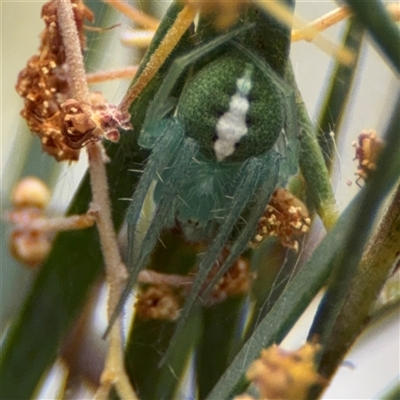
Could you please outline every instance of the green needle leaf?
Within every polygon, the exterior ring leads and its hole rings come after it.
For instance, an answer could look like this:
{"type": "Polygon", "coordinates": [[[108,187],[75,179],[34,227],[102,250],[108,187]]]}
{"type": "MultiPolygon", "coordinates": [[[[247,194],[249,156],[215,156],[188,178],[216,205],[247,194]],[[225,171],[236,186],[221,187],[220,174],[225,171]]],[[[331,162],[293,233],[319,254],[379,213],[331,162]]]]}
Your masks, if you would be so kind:
{"type": "Polygon", "coordinates": [[[396,72],[400,74],[400,31],[386,10],[384,3],[378,0],[370,0],[366,1],[354,0],[346,0],[346,2],[354,12],[357,18],[365,27],[371,35],[374,40],[391,63],[396,72]]]}
{"type": "Polygon", "coordinates": [[[322,241],[311,257],[289,284],[286,290],[257,327],[252,335],[242,348],[206,400],[216,400],[228,398],[234,393],[240,393],[246,386],[244,375],[249,366],[259,355],[262,349],[282,340],[327,280],[336,252],[343,246],[345,239],[344,233],[352,226],[354,210],[359,206],[359,201],[355,201],[340,218],[335,226],[322,241]]]}

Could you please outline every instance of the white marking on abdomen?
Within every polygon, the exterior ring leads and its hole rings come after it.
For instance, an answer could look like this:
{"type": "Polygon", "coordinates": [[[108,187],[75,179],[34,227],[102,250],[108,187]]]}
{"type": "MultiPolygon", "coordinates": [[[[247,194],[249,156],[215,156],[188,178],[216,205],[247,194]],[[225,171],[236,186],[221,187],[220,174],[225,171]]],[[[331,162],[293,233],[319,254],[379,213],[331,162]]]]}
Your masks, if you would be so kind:
{"type": "Polygon", "coordinates": [[[247,134],[248,130],[246,123],[246,115],[250,105],[247,97],[252,87],[251,77],[252,75],[252,69],[250,64],[242,77],[237,80],[236,85],[237,89],[235,94],[231,98],[229,105],[229,110],[221,116],[217,123],[216,129],[217,139],[214,143],[214,149],[215,155],[218,161],[221,161],[234,153],[236,144],[239,143],[240,139],[247,134]]]}

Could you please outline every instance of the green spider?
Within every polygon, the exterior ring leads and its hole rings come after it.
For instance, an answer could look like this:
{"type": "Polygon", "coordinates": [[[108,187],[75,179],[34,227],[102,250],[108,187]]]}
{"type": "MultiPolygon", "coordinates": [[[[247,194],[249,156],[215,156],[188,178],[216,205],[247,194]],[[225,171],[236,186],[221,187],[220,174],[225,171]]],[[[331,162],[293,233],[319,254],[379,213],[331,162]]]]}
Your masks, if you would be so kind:
{"type": "Polygon", "coordinates": [[[176,339],[192,307],[201,297],[206,298],[215,283],[245,249],[253,236],[258,222],[275,188],[286,184],[288,178],[297,171],[297,128],[294,90],[286,83],[284,78],[290,43],[290,30],[252,6],[248,6],[241,19],[235,26],[223,35],[216,32],[208,21],[200,19],[194,37],[202,43],[173,61],[159,89],[149,106],[139,139],[139,145],[151,152],[127,214],[128,228],[130,279],[116,312],[120,310],[129,294],[139,272],[146,267],[162,231],[178,226],[188,242],[208,242],[208,249],[199,256],[197,273],[190,295],[187,299],[172,342],[176,339]],[[225,246],[229,249],[229,255],[220,266],[220,270],[204,292],[202,285],[225,246]],[[143,215],[149,203],[153,204],[150,215],[143,215]]]}

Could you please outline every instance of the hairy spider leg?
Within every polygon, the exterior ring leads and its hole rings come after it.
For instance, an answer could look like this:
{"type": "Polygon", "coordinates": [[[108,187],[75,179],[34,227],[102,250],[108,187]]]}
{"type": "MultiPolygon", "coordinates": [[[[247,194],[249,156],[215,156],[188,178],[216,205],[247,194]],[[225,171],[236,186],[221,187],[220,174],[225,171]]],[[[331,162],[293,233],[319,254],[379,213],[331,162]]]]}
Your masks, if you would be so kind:
{"type": "MultiPolygon", "coordinates": [[[[159,122],[159,137],[153,146],[153,150],[148,160],[142,176],[132,198],[132,202],[128,210],[126,218],[129,226],[136,227],[139,221],[145,199],[152,183],[158,179],[159,174],[171,164],[183,142],[183,134],[179,125],[171,119],[167,119],[159,122]],[[164,149],[169,149],[168,153],[164,149]]],[[[135,240],[136,229],[128,229],[128,242],[131,243],[135,240]]],[[[129,254],[128,260],[128,264],[131,270],[135,268],[134,264],[135,254],[129,254]]]]}
{"type": "Polygon", "coordinates": [[[297,172],[296,162],[297,158],[297,145],[298,135],[295,96],[295,90],[267,64],[265,63],[256,55],[237,42],[233,41],[232,44],[247,55],[257,66],[261,71],[272,79],[279,88],[283,95],[282,99],[285,111],[285,123],[286,129],[282,133],[277,141],[277,145],[274,149],[279,153],[269,152],[263,159],[263,166],[267,168],[263,175],[261,167],[259,171],[261,176],[265,176],[266,180],[262,186],[259,201],[252,209],[246,226],[242,231],[232,247],[229,255],[221,267],[203,292],[202,299],[205,301],[216,283],[222,276],[238,256],[242,253],[255,230],[257,224],[273,191],[277,185],[284,185],[289,177],[297,172]],[[270,166],[275,164],[279,161],[279,182],[277,175],[272,176],[268,174],[270,166]]]}
{"type": "MultiPolygon", "coordinates": [[[[262,157],[261,159],[257,158],[252,158],[245,161],[238,174],[238,179],[237,188],[235,192],[224,221],[221,225],[215,238],[207,251],[202,258],[198,266],[198,271],[189,296],[186,300],[185,304],[173,336],[170,341],[169,346],[158,366],[163,365],[167,359],[182,330],[192,308],[198,300],[199,294],[203,283],[214,265],[216,260],[220,254],[221,250],[225,246],[234,227],[239,217],[255,194],[254,188],[259,188],[265,178],[272,182],[268,186],[269,193],[267,201],[266,199],[267,195],[262,196],[263,204],[263,211],[277,181],[278,171],[277,165],[268,161],[272,157],[262,157]]],[[[244,250],[254,231],[245,228],[234,251],[238,255],[244,250]],[[248,236],[246,240],[243,240],[245,236],[248,236]]],[[[255,219],[257,222],[262,213],[261,210],[255,219]]],[[[229,262],[233,262],[232,257],[229,262]]],[[[226,266],[227,262],[223,264],[226,266]]]]}
{"type": "Polygon", "coordinates": [[[265,210],[265,208],[272,194],[276,187],[278,180],[280,164],[280,155],[273,151],[271,151],[262,159],[258,169],[258,172],[261,185],[259,192],[255,194],[257,200],[255,204],[251,209],[244,228],[242,230],[232,246],[229,255],[221,266],[218,271],[208,284],[208,286],[204,289],[201,297],[202,301],[206,301],[211,292],[218,281],[231,266],[234,262],[246,248],[249,242],[253,236],[260,218],[265,210]]]}
{"type": "MultiPolygon", "coordinates": [[[[107,336],[112,326],[122,309],[129,295],[140,271],[145,268],[158,239],[167,217],[170,212],[175,195],[176,189],[179,183],[187,179],[186,174],[187,168],[197,151],[197,146],[193,139],[187,139],[183,140],[183,134],[182,130],[171,132],[168,131],[155,143],[153,151],[149,159],[154,167],[153,159],[157,157],[162,159],[161,153],[166,151],[163,139],[167,136],[178,136],[179,140],[174,143],[176,147],[170,154],[175,155],[175,159],[172,165],[172,172],[167,182],[162,184],[162,188],[159,201],[155,211],[151,217],[151,221],[144,237],[141,241],[141,246],[139,254],[135,255],[135,250],[130,257],[130,273],[128,281],[119,301],[111,317],[106,331],[103,337],[107,336]]],[[[137,227],[138,218],[143,207],[147,192],[145,188],[149,189],[152,181],[145,176],[146,181],[142,188],[138,188],[134,195],[132,204],[134,221],[127,220],[128,224],[128,240],[132,249],[136,250],[138,246],[134,246],[135,234],[137,227]],[[135,196],[138,191],[140,191],[139,195],[135,196]],[[137,203],[134,199],[138,199],[137,203]]],[[[152,169],[147,173],[156,180],[160,179],[156,169],[152,169]]],[[[167,158],[171,161],[171,156],[167,158]]],[[[168,167],[164,164],[164,168],[168,167]]]]}
{"type": "Polygon", "coordinates": [[[282,94],[281,100],[285,113],[285,129],[278,139],[274,149],[261,158],[253,158],[246,161],[239,172],[240,180],[230,210],[215,239],[199,264],[198,271],[189,296],[186,300],[184,307],[169,346],[159,365],[163,365],[167,359],[171,350],[176,342],[192,308],[198,300],[201,287],[219,255],[221,248],[225,245],[238,217],[254,195],[254,189],[262,186],[259,201],[252,209],[248,223],[234,243],[230,254],[216,275],[208,285],[202,297],[206,298],[219,278],[223,275],[233,262],[244,250],[253,233],[259,219],[271,195],[277,184],[286,184],[288,177],[296,172],[297,149],[297,128],[295,94],[294,89],[267,64],[259,57],[240,44],[233,41],[231,43],[250,58],[260,70],[274,82],[282,94]],[[281,171],[279,171],[277,154],[281,156],[281,171]],[[257,176],[253,175],[257,170],[257,176]]]}
{"type": "Polygon", "coordinates": [[[152,128],[154,121],[159,121],[169,112],[172,107],[172,103],[170,94],[177,81],[185,70],[199,60],[220,46],[248,30],[254,26],[254,24],[247,24],[228,33],[218,37],[206,43],[199,46],[185,55],[174,60],[163,82],[148,109],[139,141],[140,146],[150,149],[157,138],[157,130],[152,128]]]}
{"type": "MultiPolygon", "coordinates": [[[[139,145],[148,149],[153,149],[141,180],[132,200],[132,204],[128,213],[128,239],[131,248],[136,249],[133,244],[135,236],[134,230],[138,221],[147,194],[151,184],[154,180],[158,179],[157,172],[161,172],[168,164],[177,151],[178,157],[194,157],[193,151],[181,156],[185,146],[192,146],[192,140],[185,139],[185,144],[181,147],[179,143],[173,144],[177,137],[183,138],[183,133],[176,134],[175,128],[181,131],[180,126],[171,119],[161,121],[172,108],[172,102],[169,96],[176,82],[185,69],[201,58],[221,45],[251,28],[254,24],[249,24],[232,31],[198,47],[173,62],[159,90],[150,105],[144,122],[143,129],[139,138],[139,145]],[[171,146],[165,147],[168,143],[169,139],[167,135],[173,136],[171,146]],[[167,155],[166,148],[174,150],[167,155]],[[162,127],[165,121],[166,127],[162,127]],[[174,128],[168,124],[174,124],[174,128]]],[[[141,252],[137,258],[133,255],[129,256],[128,267],[130,274],[126,287],[110,319],[109,324],[103,336],[106,337],[129,295],[139,273],[145,266],[145,262],[150,256],[151,251],[153,250],[165,220],[173,199],[174,192],[171,183],[174,178],[172,175],[159,201],[159,205],[142,243],[145,243],[145,252],[141,252]]],[[[185,165],[178,168],[183,173],[177,173],[180,179],[184,179],[185,165]]],[[[176,170],[178,158],[173,166],[176,170]]]]}
{"type": "MultiPolygon", "coordinates": [[[[151,254],[156,244],[162,229],[165,227],[165,222],[171,211],[173,201],[178,187],[189,178],[186,173],[188,166],[197,152],[197,145],[193,139],[185,138],[176,155],[176,159],[170,168],[172,172],[166,182],[157,181],[157,186],[161,185],[161,189],[159,192],[159,198],[157,206],[148,229],[142,243],[138,257],[133,258],[134,268],[136,276],[147,264],[151,254]]],[[[135,230],[137,227],[128,220],[128,230],[135,230]]],[[[129,245],[133,246],[133,242],[129,245]]]]}

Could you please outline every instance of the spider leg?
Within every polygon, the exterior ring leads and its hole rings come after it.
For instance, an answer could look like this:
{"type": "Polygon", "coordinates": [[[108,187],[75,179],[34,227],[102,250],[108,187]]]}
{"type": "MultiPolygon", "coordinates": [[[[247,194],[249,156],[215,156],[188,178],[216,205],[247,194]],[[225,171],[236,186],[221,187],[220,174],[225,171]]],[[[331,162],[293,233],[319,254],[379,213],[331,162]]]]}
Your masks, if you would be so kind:
{"type": "Polygon", "coordinates": [[[185,179],[185,172],[198,146],[190,139],[183,140],[183,133],[179,124],[172,119],[162,120],[171,108],[170,93],[176,82],[186,68],[206,54],[253,26],[250,24],[234,30],[211,41],[201,46],[174,61],[148,110],[139,142],[142,147],[151,148],[152,152],[138,187],[133,197],[132,205],[128,213],[128,241],[132,250],[129,255],[130,275],[126,287],[111,317],[106,331],[103,337],[107,336],[116,318],[122,309],[125,302],[129,296],[138,274],[145,266],[148,260],[163,227],[167,216],[171,211],[171,206],[180,180],[185,179]],[[158,180],[158,175],[168,166],[174,157],[177,157],[172,167],[174,170],[162,190],[156,211],[152,217],[150,225],[142,242],[142,246],[139,255],[135,256],[135,231],[145,199],[152,183],[158,180]],[[176,125],[173,128],[170,124],[176,125]]]}
{"type": "MultiPolygon", "coordinates": [[[[229,206],[229,211],[225,217],[225,219],[211,245],[199,263],[197,274],[192,286],[191,292],[186,301],[173,336],[170,341],[170,345],[159,364],[159,366],[163,365],[168,357],[182,330],[192,308],[196,302],[202,286],[212,268],[222,249],[226,243],[233,228],[238,218],[254,194],[254,189],[260,186],[262,179],[267,176],[267,170],[271,169],[271,165],[265,165],[264,159],[253,158],[246,161],[239,172],[239,177],[237,187],[234,198],[229,206]]],[[[243,242],[243,237],[235,250],[236,253],[239,249],[243,242]]],[[[273,175],[278,176],[276,168],[273,175]]],[[[247,239],[242,249],[247,245],[247,239]]],[[[276,182],[276,178],[272,181],[276,182]]]]}
{"type": "MultiPolygon", "coordinates": [[[[151,154],[147,162],[146,167],[132,198],[132,203],[127,212],[128,232],[128,242],[133,243],[135,239],[135,230],[131,227],[136,227],[140,217],[144,202],[152,182],[158,180],[158,174],[168,167],[175,156],[183,141],[183,134],[180,129],[180,125],[174,122],[171,118],[170,120],[164,121],[163,126],[159,125],[162,130],[151,154]],[[168,153],[165,149],[169,149],[168,153]]],[[[133,254],[129,254],[128,260],[130,265],[133,259],[133,254]]]]}
{"type": "MultiPolygon", "coordinates": [[[[162,190],[158,202],[156,210],[152,216],[151,221],[144,237],[141,241],[141,248],[139,254],[135,254],[138,247],[135,244],[135,231],[147,192],[154,179],[158,179],[157,171],[153,166],[164,167],[168,167],[165,162],[150,164],[152,167],[150,172],[148,163],[145,172],[146,176],[141,177],[146,182],[134,193],[132,208],[129,213],[128,218],[128,238],[129,248],[134,250],[130,252],[128,261],[129,273],[128,282],[110,319],[109,324],[103,337],[107,336],[112,326],[123,307],[128,297],[140,271],[147,265],[151,253],[154,248],[160,233],[165,224],[165,220],[171,211],[172,203],[176,194],[176,188],[183,180],[187,179],[185,175],[188,166],[197,151],[197,145],[193,140],[188,139],[182,142],[182,133],[173,132],[175,133],[167,136],[178,136],[179,140],[176,142],[177,148],[171,153],[175,156],[175,160],[171,167],[173,171],[165,183],[159,182],[162,186],[162,190]]],[[[163,145],[165,141],[165,135],[157,143],[150,157],[154,159],[158,158],[164,161],[160,154],[161,152],[166,153],[163,145]]],[[[170,155],[169,160],[173,157],[170,155]]]]}
{"type": "MultiPolygon", "coordinates": [[[[185,139],[173,165],[171,166],[172,172],[166,181],[158,183],[162,185],[162,189],[160,192],[160,196],[157,207],[142,243],[138,257],[133,259],[135,274],[134,278],[130,277],[130,281],[133,281],[132,286],[139,271],[147,265],[149,258],[155,246],[161,231],[165,226],[165,222],[168,216],[171,212],[173,202],[176,197],[177,188],[189,178],[186,174],[187,168],[190,163],[197,152],[198,147],[194,140],[190,139],[185,139]]],[[[133,225],[127,229],[136,229],[133,225]]]]}
{"type": "Polygon", "coordinates": [[[143,126],[143,130],[139,144],[143,147],[150,148],[155,138],[152,127],[154,121],[157,121],[164,117],[171,107],[166,107],[166,104],[170,104],[170,94],[178,79],[187,68],[209,53],[228,41],[253,27],[253,24],[249,24],[236,29],[235,29],[208,42],[197,47],[188,53],[176,59],[172,64],[149,108],[143,126]]]}
{"type": "Polygon", "coordinates": [[[201,298],[204,302],[209,295],[218,281],[231,266],[232,264],[246,248],[256,229],[259,220],[262,215],[269,200],[277,184],[279,173],[279,158],[275,152],[272,152],[272,154],[268,154],[264,161],[265,168],[258,171],[262,183],[258,194],[257,195],[257,201],[251,210],[245,226],[240,233],[233,245],[228,256],[215,275],[210,281],[206,288],[203,292],[201,298]]]}

